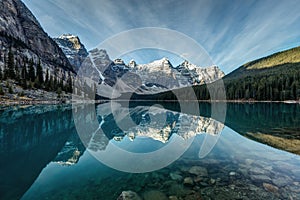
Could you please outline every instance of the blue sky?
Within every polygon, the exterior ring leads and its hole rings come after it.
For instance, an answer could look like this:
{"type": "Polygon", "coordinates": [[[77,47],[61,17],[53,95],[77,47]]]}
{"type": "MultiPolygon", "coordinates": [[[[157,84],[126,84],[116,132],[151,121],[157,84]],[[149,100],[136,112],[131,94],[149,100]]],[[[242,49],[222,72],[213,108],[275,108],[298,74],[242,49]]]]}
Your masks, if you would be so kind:
{"type": "MultiPolygon", "coordinates": [[[[287,0],[285,1],[277,0],[175,0],[64,0],[22,0],[35,15],[45,30],[50,36],[55,37],[65,33],[77,34],[85,45],[87,49],[91,49],[108,38],[123,31],[129,30],[134,28],[151,27],[157,27],[166,28],[178,31],[190,37],[196,41],[206,50],[213,61],[218,66],[226,73],[228,73],[246,62],[268,55],[275,52],[300,45],[300,3],[296,0],[287,0]]],[[[138,52],[137,60],[144,63],[152,60],[159,59],[163,54],[162,50],[155,53],[149,53],[148,49],[142,57],[143,52],[138,52]]],[[[178,63],[178,58],[174,58],[178,63]]],[[[172,55],[168,55],[172,59],[172,55]]]]}

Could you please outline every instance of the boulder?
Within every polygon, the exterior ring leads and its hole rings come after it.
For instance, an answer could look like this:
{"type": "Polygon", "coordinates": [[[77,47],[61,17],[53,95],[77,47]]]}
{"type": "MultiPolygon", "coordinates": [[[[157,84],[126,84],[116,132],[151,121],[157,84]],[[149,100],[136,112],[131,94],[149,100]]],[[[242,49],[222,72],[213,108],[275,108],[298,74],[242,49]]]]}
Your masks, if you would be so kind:
{"type": "Polygon", "coordinates": [[[198,166],[194,166],[190,168],[188,172],[191,174],[199,176],[208,176],[208,173],[206,168],[198,166]]]}
{"type": "Polygon", "coordinates": [[[120,196],[119,196],[117,200],[142,200],[140,196],[139,198],[139,195],[136,193],[132,191],[123,191],[120,196]]]}
{"type": "Polygon", "coordinates": [[[150,190],[152,191],[148,191],[143,194],[144,200],[168,200],[168,198],[165,194],[160,191],[156,190],[150,190]]]}

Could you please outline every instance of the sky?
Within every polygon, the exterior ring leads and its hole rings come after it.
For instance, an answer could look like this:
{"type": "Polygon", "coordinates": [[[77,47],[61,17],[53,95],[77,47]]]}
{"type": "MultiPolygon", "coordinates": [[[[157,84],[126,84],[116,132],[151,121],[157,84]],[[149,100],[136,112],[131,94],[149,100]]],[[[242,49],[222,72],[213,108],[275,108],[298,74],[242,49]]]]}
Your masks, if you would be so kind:
{"type": "MultiPolygon", "coordinates": [[[[93,49],[106,40],[123,32],[133,29],[147,27],[155,27],[173,30],[183,34],[192,39],[204,49],[214,64],[220,67],[226,74],[247,62],[283,50],[293,47],[300,46],[300,3],[296,0],[175,0],[62,0],[23,0],[39,21],[46,32],[52,37],[57,37],[64,33],[70,33],[78,36],[88,50],[93,49]]],[[[167,56],[172,62],[179,62],[178,55],[171,53],[163,54],[169,51],[151,49],[144,51],[140,49],[123,57],[126,61],[132,57],[139,62],[145,63],[167,56]]],[[[174,46],[179,41],[174,41],[174,46]]],[[[138,39],[130,42],[138,42],[138,39]]]]}

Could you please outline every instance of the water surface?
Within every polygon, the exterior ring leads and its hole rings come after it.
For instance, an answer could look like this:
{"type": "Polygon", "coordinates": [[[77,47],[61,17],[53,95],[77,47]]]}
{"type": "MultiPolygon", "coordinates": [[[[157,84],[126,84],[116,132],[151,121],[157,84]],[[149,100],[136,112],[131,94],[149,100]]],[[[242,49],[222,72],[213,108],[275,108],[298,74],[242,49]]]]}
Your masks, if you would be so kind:
{"type": "Polygon", "coordinates": [[[300,199],[300,159],[299,152],[300,104],[273,104],[269,103],[249,104],[227,104],[226,119],[222,122],[218,116],[212,116],[210,104],[199,104],[199,116],[194,115],[193,111],[182,113],[179,106],[174,104],[163,105],[135,104],[128,106],[115,102],[109,102],[104,104],[94,105],[78,105],[72,111],[72,106],[59,106],[53,105],[3,108],[0,112],[0,199],[117,199],[122,192],[130,190],[135,192],[144,199],[163,199],[167,198],[190,199],[300,199]]]}

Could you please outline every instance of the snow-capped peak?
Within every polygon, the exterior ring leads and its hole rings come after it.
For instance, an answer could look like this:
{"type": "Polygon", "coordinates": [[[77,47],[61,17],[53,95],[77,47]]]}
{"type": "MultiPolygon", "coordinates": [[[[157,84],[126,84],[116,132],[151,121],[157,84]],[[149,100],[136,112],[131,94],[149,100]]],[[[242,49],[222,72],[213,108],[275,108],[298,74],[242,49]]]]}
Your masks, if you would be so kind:
{"type": "Polygon", "coordinates": [[[124,61],[121,59],[119,58],[114,60],[114,64],[116,64],[117,66],[117,64],[121,65],[125,65],[124,61]]]}
{"type": "Polygon", "coordinates": [[[136,64],[135,60],[131,59],[128,65],[128,66],[132,68],[136,67],[137,64],[136,64]]]}
{"type": "Polygon", "coordinates": [[[84,46],[80,41],[79,37],[72,34],[64,34],[57,38],[53,38],[54,40],[62,50],[70,62],[75,68],[76,70],[80,67],[82,63],[85,59],[87,57],[88,53],[84,46]]]}
{"type": "Polygon", "coordinates": [[[146,65],[160,65],[164,63],[169,63],[171,62],[167,59],[169,58],[163,57],[163,58],[156,60],[153,61],[146,65]]]}
{"type": "Polygon", "coordinates": [[[147,64],[143,64],[137,65],[137,68],[140,70],[145,70],[150,72],[159,71],[164,71],[168,73],[170,73],[171,67],[172,66],[169,60],[165,57],[158,60],[155,60],[147,64]]]}
{"type": "Polygon", "coordinates": [[[78,36],[68,33],[69,34],[63,34],[60,36],[58,37],[61,39],[67,39],[78,38],[78,36]]]}
{"type": "Polygon", "coordinates": [[[200,68],[200,67],[196,65],[189,62],[190,61],[185,60],[184,62],[179,65],[180,66],[189,70],[193,70],[199,68],[200,68]]]}

